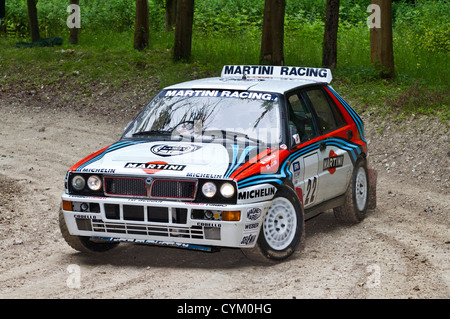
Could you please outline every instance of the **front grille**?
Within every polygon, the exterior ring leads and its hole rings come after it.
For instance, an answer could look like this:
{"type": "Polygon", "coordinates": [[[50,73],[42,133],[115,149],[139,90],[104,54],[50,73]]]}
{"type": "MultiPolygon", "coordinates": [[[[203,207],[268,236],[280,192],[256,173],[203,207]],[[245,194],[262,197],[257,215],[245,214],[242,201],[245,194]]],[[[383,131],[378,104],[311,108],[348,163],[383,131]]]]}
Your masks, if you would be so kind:
{"type": "Polygon", "coordinates": [[[136,196],[147,197],[147,189],[146,184],[144,179],[140,178],[135,178],[113,177],[104,177],[105,191],[106,195],[131,196],[136,196]]]}
{"type": "Polygon", "coordinates": [[[163,198],[186,199],[194,199],[195,193],[196,184],[194,181],[166,180],[154,180],[151,190],[151,197],[163,198]]]}
{"type": "Polygon", "coordinates": [[[154,180],[146,177],[109,177],[104,177],[104,181],[105,195],[110,196],[137,197],[143,197],[154,198],[194,200],[196,191],[197,182],[192,180],[176,180],[158,179],[154,180]]]}

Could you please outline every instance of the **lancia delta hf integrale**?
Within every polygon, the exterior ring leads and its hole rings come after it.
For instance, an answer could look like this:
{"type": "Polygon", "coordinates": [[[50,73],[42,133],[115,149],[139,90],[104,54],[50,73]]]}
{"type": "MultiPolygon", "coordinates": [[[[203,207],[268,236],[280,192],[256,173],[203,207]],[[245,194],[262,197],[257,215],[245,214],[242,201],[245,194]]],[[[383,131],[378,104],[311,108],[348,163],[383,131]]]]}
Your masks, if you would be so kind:
{"type": "Polygon", "coordinates": [[[241,248],[246,256],[260,261],[279,261],[288,258],[304,240],[305,220],[325,210],[333,209],[336,217],[347,222],[357,222],[363,219],[368,209],[375,206],[376,172],[368,169],[368,152],[362,119],[330,86],[332,75],[330,70],[305,67],[230,65],[224,67],[220,78],[210,78],[191,81],[171,86],[161,91],[125,129],[119,141],[85,158],[70,168],[67,173],[60,217],[60,225],[63,236],[69,245],[78,251],[106,251],[123,242],[163,245],[211,251],[221,247],[241,248]]]}

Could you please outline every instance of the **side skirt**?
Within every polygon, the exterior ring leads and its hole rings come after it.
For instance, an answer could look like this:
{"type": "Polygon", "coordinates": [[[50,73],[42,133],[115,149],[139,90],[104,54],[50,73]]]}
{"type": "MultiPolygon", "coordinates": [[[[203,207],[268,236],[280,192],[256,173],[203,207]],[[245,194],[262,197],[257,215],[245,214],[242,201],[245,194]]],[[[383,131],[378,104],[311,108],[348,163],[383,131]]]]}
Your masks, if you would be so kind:
{"type": "Polygon", "coordinates": [[[327,210],[344,205],[345,203],[345,194],[339,196],[332,199],[330,199],[316,206],[306,209],[305,210],[305,220],[311,219],[312,218],[327,210]]]}

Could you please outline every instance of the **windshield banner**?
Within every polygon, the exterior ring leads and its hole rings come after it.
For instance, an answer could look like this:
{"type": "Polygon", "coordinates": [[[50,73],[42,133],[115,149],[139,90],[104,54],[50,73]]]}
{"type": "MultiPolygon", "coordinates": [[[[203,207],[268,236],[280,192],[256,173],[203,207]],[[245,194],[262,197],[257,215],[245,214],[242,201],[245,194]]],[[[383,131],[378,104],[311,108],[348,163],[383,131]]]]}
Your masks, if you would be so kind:
{"type": "Polygon", "coordinates": [[[238,91],[220,90],[169,90],[165,92],[164,97],[211,97],[232,98],[249,99],[269,101],[277,101],[277,95],[269,93],[261,92],[238,91]]]}

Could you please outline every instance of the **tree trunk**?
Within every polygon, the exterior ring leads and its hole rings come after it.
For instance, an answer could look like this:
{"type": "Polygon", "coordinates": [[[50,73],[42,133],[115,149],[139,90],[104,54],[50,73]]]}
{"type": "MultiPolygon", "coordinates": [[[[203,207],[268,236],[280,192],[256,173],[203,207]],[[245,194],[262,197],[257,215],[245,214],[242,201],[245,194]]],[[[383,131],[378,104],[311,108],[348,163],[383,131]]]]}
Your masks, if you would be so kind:
{"type": "Polygon", "coordinates": [[[5,0],[0,0],[0,19],[3,19],[5,16],[5,0]]]}
{"type": "Polygon", "coordinates": [[[165,31],[168,32],[173,30],[176,24],[177,1],[178,0],[166,0],[165,3],[165,31]]]}
{"type": "Polygon", "coordinates": [[[27,0],[28,13],[30,26],[31,34],[31,38],[32,42],[36,42],[36,41],[40,40],[39,26],[38,21],[37,9],[36,6],[37,0],[27,0]]]}
{"type": "Polygon", "coordinates": [[[371,49],[371,62],[380,72],[380,76],[383,78],[395,78],[393,47],[392,22],[392,0],[372,0],[371,3],[380,7],[380,14],[378,18],[380,18],[379,28],[375,27],[371,27],[370,31],[371,49]]]}
{"type": "Polygon", "coordinates": [[[175,60],[189,59],[191,55],[192,35],[192,31],[194,11],[194,0],[178,0],[178,5],[176,19],[175,33],[174,56],[175,60]]]}
{"type": "Polygon", "coordinates": [[[286,5],[285,0],[265,0],[261,46],[260,59],[260,64],[280,65],[284,65],[284,27],[285,5],[286,5]]]}
{"type": "MultiPolygon", "coordinates": [[[[74,45],[78,44],[79,40],[79,28],[75,27],[72,27],[71,29],[70,27],[69,43],[74,45]]],[[[70,4],[73,5],[79,5],[79,0],[70,0],[70,4]]]]}
{"type": "Polygon", "coordinates": [[[331,69],[335,69],[337,64],[337,38],[338,34],[339,14],[339,10],[340,0],[327,0],[326,15],[326,20],[325,25],[323,45],[322,60],[322,65],[331,69]]]}
{"type": "Polygon", "coordinates": [[[149,37],[150,39],[149,32],[150,34],[149,27],[149,9],[148,0],[136,0],[135,26],[134,37],[134,48],[138,50],[143,50],[149,47],[149,37]]]}

